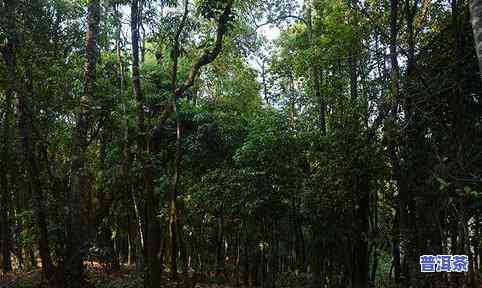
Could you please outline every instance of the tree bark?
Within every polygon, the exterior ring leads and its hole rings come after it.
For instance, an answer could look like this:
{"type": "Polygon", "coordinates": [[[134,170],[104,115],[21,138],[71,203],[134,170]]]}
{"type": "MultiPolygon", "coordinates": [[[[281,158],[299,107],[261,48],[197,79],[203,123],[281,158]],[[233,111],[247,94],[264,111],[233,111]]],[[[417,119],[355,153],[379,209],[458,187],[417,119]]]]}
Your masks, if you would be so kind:
{"type": "Polygon", "coordinates": [[[100,9],[99,0],[90,0],[88,5],[87,26],[85,45],[84,88],[83,94],[80,100],[80,109],[77,119],[75,131],[73,137],[73,147],[71,169],[71,187],[69,203],[69,247],[68,251],[66,283],[67,287],[76,288],[80,287],[83,280],[83,267],[84,233],[82,217],[82,208],[83,198],[86,197],[88,190],[87,165],[88,131],[91,125],[90,105],[94,97],[96,75],[97,53],[97,41],[100,17],[100,9]]]}
{"type": "Polygon", "coordinates": [[[219,217],[217,218],[216,241],[216,274],[218,277],[222,274],[224,275],[225,271],[225,267],[224,262],[225,258],[224,251],[225,253],[224,242],[224,213],[225,212],[221,211],[219,217]]]}
{"type": "Polygon", "coordinates": [[[50,253],[47,224],[47,216],[45,212],[44,202],[40,179],[40,174],[33,149],[29,131],[28,119],[30,119],[27,95],[27,90],[17,75],[17,60],[16,53],[19,45],[17,37],[16,20],[16,15],[17,1],[6,1],[5,7],[7,38],[7,43],[1,49],[2,55],[7,67],[7,74],[10,84],[9,93],[15,94],[16,105],[17,144],[16,150],[19,172],[19,188],[26,189],[29,183],[33,193],[33,215],[39,230],[39,249],[42,266],[43,276],[50,281],[52,276],[53,268],[50,253]]]}
{"type": "Polygon", "coordinates": [[[313,224],[316,226],[312,230],[312,253],[310,258],[311,260],[311,272],[313,273],[312,280],[309,287],[312,288],[320,288],[322,283],[322,272],[323,246],[323,242],[321,238],[321,234],[322,232],[319,225],[313,224]]]}
{"type": "Polygon", "coordinates": [[[358,98],[358,79],[357,58],[354,52],[354,48],[350,46],[348,54],[348,63],[350,71],[350,93],[352,102],[355,103],[358,98]]]}
{"type": "Polygon", "coordinates": [[[482,0],[471,0],[469,3],[471,21],[474,39],[475,48],[478,60],[479,68],[479,76],[482,83],[482,0]]]}
{"type": "MultiPolygon", "coordinates": [[[[369,213],[370,209],[369,200],[369,175],[365,174],[364,175],[356,176],[355,193],[356,205],[354,214],[357,228],[356,236],[353,242],[354,249],[353,252],[353,260],[352,282],[353,288],[368,288],[369,261],[368,244],[369,222],[369,213]]],[[[362,167],[360,169],[366,171],[367,167],[363,167],[362,161],[357,165],[362,167]]]]}
{"type": "Polygon", "coordinates": [[[391,67],[390,74],[391,86],[390,90],[391,99],[389,109],[388,125],[384,127],[384,137],[386,137],[388,142],[388,154],[392,167],[392,178],[396,181],[396,185],[399,195],[399,205],[395,205],[395,220],[393,224],[393,231],[392,233],[394,273],[395,283],[400,283],[401,267],[400,230],[405,226],[404,222],[405,216],[405,195],[401,195],[402,192],[400,188],[401,180],[399,161],[396,151],[396,139],[395,126],[397,122],[398,114],[399,88],[399,71],[397,45],[398,31],[399,0],[390,0],[390,41],[389,46],[391,67]]]}
{"type": "MultiPolygon", "coordinates": [[[[362,175],[355,175],[355,183],[353,192],[353,196],[355,205],[354,209],[355,229],[356,232],[353,241],[353,247],[352,282],[353,288],[367,288],[369,283],[369,259],[368,242],[370,211],[369,176],[364,172],[362,175]]],[[[348,53],[348,61],[350,72],[350,94],[352,105],[356,106],[356,102],[358,99],[358,77],[357,58],[354,52],[356,45],[356,38],[350,45],[348,53]]],[[[367,171],[368,167],[366,167],[364,159],[359,159],[354,164],[355,167],[359,167],[360,171],[367,171]]],[[[357,24],[356,15],[350,21],[355,27],[357,24]]],[[[359,118],[355,113],[354,117],[359,118]]]]}
{"type": "MultiPolygon", "coordinates": [[[[177,108],[177,99],[183,96],[186,91],[193,86],[201,68],[213,62],[221,52],[224,40],[231,14],[234,0],[227,0],[223,10],[217,21],[216,39],[214,45],[211,49],[205,49],[203,54],[196,60],[189,70],[187,78],[182,85],[178,85],[177,81],[178,67],[178,61],[180,56],[181,46],[180,40],[181,34],[185,27],[189,11],[188,9],[189,1],[184,0],[184,12],[180,24],[177,28],[173,43],[171,54],[172,63],[171,80],[171,86],[172,92],[169,105],[171,112],[175,115],[176,121],[176,149],[171,182],[168,196],[170,209],[169,216],[171,259],[171,270],[173,280],[177,278],[177,236],[179,227],[177,221],[177,199],[178,193],[177,188],[181,170],[182,150],[182,122],[177,108]]],[[[164,124],[161,120],[161,126],[164,124]]]]}
{"type": "MultiPolygon", "coordinates": [[[[326,112],[325,102],[324,98],[321,92],[321,69],[319,63],[315,59],[311,66],[311,74],[312,86],[314,98],[318,101],[319,115],[319,127],[323,136],[326,134],[326,121],[325,110],[326,112]]],[[[312,4],[313,6],[312,0],[305,0],[304,4],[305,12],[305,23],[307,24],[307,28],[308,44],[310,48],[315,46],[313,37],[314,38],[315,36],[312,21],[312,4]]]]}
{"type": "Polygon", "coordinates": [[[160,243],[161,236],[160,223],[157,217],[157,212],[159,201],[154,192],[153,173],[153,168],[149,153],[149,146],[150,142],[145,123],[145,100],[141,90],[139,63],[139,41],[140,35],[139,31],[140,23],[140,9],[138,0],[132,0],[131,5],[131,22],[132,56],[132,76],[133,94],[137,100],[138,112],[138,158],[142,164],[143,178],[144,204],[145,221],[144,226],[144,237],[145,241],[144,246],[144,254],[147,266],[147,270],[144,279],[144,287],[154,288],[159,286],[161,274],[160,251],[160,243]]]}
{"type": "Polygon", "coordinates": [[[11,160],[9,155],[10,151],[9,147],[10,145],[10,121],[12,110],[13,91],[10,88],[6,93],[6,97],[3,121],[3,135],[2,164],[0,170],[0,186],[2,190],[0,192],[0,197],[2,204],[0,208],[0,245],[2,257],[2,268],[3,272],[8,272],[12,271],[11,253],[12,241],[11,233],[10,229],[11,225],[11,218],[10,214],[12,201],[11,194],[11,186],[8,180],[7,172],[9,174],[7,167],[11,167],[11,160]]]}

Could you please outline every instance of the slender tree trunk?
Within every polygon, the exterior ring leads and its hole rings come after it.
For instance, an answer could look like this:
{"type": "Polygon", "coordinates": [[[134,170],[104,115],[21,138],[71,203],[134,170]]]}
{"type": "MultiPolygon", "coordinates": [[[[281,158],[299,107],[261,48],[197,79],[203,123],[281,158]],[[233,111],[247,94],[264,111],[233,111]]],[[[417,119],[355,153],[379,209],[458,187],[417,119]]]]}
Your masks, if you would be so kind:
{"type": "MultiPolygon", "coordinates": [[[[177,197],[178,195],[177,190],[179,178],[181,161],[182,153],[181,141],[182,137],[182,133],[181,120],[177,111],[177,105],[178,104],[174,103],[172,107],[174,112],[176,116],[176,148],[174,164],[174,173],[172,177],[170,190],[169,193],[170,218],[169,223],[170,231],[171,265],[171,274],[172,279],[177,279],[177,269],[178,237],[178,220],[177,197]]],[[[173,96],[175,103],[176,96],[173,96]]]]}
{"type": "Polygon", "coordinates": [[[322,283],[322,270],[323,248],[323,242],[321,238],[321,233],[323,232],[319,228],[317,224],[312,224],[315,226],[312,230],[312,237],[313,241],[312,245],[311,263],[312,280],[309,287],[312,288],[320,288],[322,283]]]}
{"type": "Polygon", "coordinates": [[[264,58],[263,57],[261,64],[261,71],[262,81],[263,97],[267,105],[269,106],[270,104],[268,92],[267,75],[266,62],[264,58]]]}
{"type": "MultiPolygon", "coordinates": [[[[353,240],[353,261],[352,282],[353,288],[368,288],[369,264],[368,241],[370,213],[370,206],[369,183],[368,175],[358,176],[358,174],[355,178],[354,192],[353,196],[355,204],[354,213],[356,235],[353,240]]],[[[358,99],[358,83],[357,60],[353,52],[353,45],[349,50],[348,60],[350,71],[350,90],[352,105],[354,105],[358,99]]],[[[364,159],[359,159],[354,165],[364,171],[368,169],[364,164],[364,159]]],[[[354,116],[358,118],[355,114],[354,116]]]]}
{"type": "MultiPolygon", "coordinates": [[[[368,241],[370,214],[370,206],[369,183],[368,175],[358,176],[358,174],[355,178],[354,192],[353,197],[355,201],[354,215],[356,235],[353,240],[353,261],[352,282],[353,288],[367,288],[369,283],[369,260],[368,241]]],[[[358,98],[358,76],[357,57],[354,52],[357,45],[356,40],[351,44],[348,53],[348,61],[350,72],[350,93],[352,105],[356,105],[358,98]]],[[[368,169],[364,164],[364,159],[359,159],[354,165],[364,171],[368,169]]],[[[355,27],[357,24],[356,15],[349,20],[355,27]]],[[[354,116],[358,120],[359,116],[355,114],[354,116]]]]}
{"type": "Polygon", "coordinates": [[[2,202],[4,204],[0,211],[0,239],[1,243],[2,265],[2,270],[4,273],[12,271],[11,250],[12,245],[10,227],[11,227],[9,217],[8,209],[9,205],[8,206],[9,201],[7,196],[10,192],[6,187],[3,192],[2,198],[2,202]]]}
{"type": "Polygon", "coordinates": [[[145,243],[144,239],[145,233],[144,223],[143,222],[141,213],[139,209],[139,202],[135,194],[133,187],[131,187],[132,204],[134,212],[135,220],[135,225],[134,225],[136,229],[135,233],[136,237],[134,243],[135,243],[136,259],[136,270],[139,272],[143,272],[145,267],[144,268],[145,262],[145,243]]]}
{"type": "Polygon", "coordinates": [[[178,183],[181,170],[182,150],[182,125],[180,115],[177,109],[177,99],[183,95],[183,91],[178,91],[177,83],[178,71],[178,62],[180,54],[180,36],[185,25],[189,11],[188,8],[189,0],[184,0],[184,11],[182,19],[176,33],[171,54],[172,65],[171,78],[171,86],[172,92],[169,104],[175,116],[176,124],[176,136],[175,151],[173,167],[173,175],[172,175],[168,197],[169,201],[169,228],[171,256],[171,279],[177,279],[177,257],[178,249],[177,245],[178,213],[177,205],[178,187],[178,183]]]}
{"type": "Polygon", "coordinates": [[[159,286],[161,269],[160,260],[160,243],[161,236],[160,223],[156,215],[158,207],[158,197],[154,194],[153,169],[149,151],[150,142],[145,123],[145,116],[144,111],[145,101],[141,89],[140,83],[139,60],[139,42],[140,12],[138,0],[132,0],[131,5],[131,26],[132,48],[132,68],[133,94],[137,100],[138,110],[138,150],[138,156],[142,164],[143,170],[144,204],[145,217],[144,230],[145,239],[144,248],[144,255],[147,262],[147,269],[145,277],[145,287],[155,288],[159,286]]]}
{"type": "MultiPolygon", "coordinates": [[[[128,100],[124,98],[124,94],[126,79],[125,75],[126,73],[123,57],[122,40],[121,36],[122,34],[122,13],[118,10],[118,6],[116,4],[115,9],[117,17],[116,47],[118,67],[119,89],[119,101],[123,103],[122,108],[124,115],[124,119],[123,152],[122,174],[124,179],[123,182],[124,183],[123,192],[126,198],[129,199],[131,195],[131,182],[129,176],[129,170],[131,166],[132,156],[130,152],[128,117],[126,103],[128,100]]],[[[128,265],[132,265],[134,262],[136,247],[137,243],[141,240],[135,237],[136,233],[135,224],[132,219],[137,219],[135,216],[133,217],[130,209],[132,206],[125,202],[129,210],[127,217],[127,261],[128,265]]]]}
{"type": "Polygon", "coordinates": [[[87,172],[87,163],[88,133],[91,123],[90,106],[94,96],[96,76],[97,53],[97,39],[99,27],[100,15],[100,6],[98,0],[90,0],[88,5],[87,30],[85,44],[85,56],[86,62],[84,68],[84,93],[80,100],[80,111],[78,115],[73,144],[71,175],[71,189],[69,203],[70,222],[69,233],[69,254],[67,262],[67,271],[66,286],[74,288],[80,287],[83,280],[83,259],[82,250],[85,249],[84,244],[84,233],[82,217],[82,199],[87,196],[88,183],[87,172]]]}
{"type": "MultiPolygon", "coordinates": [[[[172,64],[171,83],[172,92],[169,106],[175,116],[176,122],[176,149],[171,184],[168,195],[170,211],[169,216],[171,251],[171,259],[172,279],[177,278],[177,229],[179,229],[177,221],[177,206],[178,184],[181,170],[182,150],[182,120],[178,111],[177,103],[177,99],[183,96],[185,91],[193,86],[200,69],[204,66],[209,64],[215,60],[222,50],[224,37],[226,32],[234,1],[232,0],[227,0],[223,10],[217,22],[217,30],[215,43],[213,49],[205,49],[203,54],[192,65],[187,78],[183,85],[177,85],[178,63],[178,59],[180,55],[180,36],[186,24],[188,14],[189,0],[184,0],[184,13],[180,24],[176,32],[171,53],[172,64]]],[[[161,128],[165,118],[161,117],[161,128]]]]}
{"type": "MultiPolygon", "coordinates": [[[[97,238],[97,245],[109,253],[108,261],[109,267],[109,272],[116,272],[120,267],[119,259],[115,256],[116,252],[115,245],[116,238],[113,238],[111,227],[117,225],[114,219],[109,219],[109,212],[113,205],[114,200],[112,191],[107,188],[107,179],[101,178],[96,180],[99,184],[99,188],[97,190],[97,196],[99,199],[100,206],[94,214],[95,218],[92,226],[91,230],[88,234],[90,239],[97,238]],[[103,223],[109,223],[106,225],[103,223]]],[[[100,150],[99,169],[102,171],[106,171],[106,164],[105,164],[107,149],[106,145],[111,139],[109,127],[102,126],[100,133],[100,150]]],[[[103,107],[102,110],[105,114],[105,123],[110,123],[110,111],[108,107],[103,107]]],[[[87,201],[91,202],[90,197],[87,201]]]]}
{"type": "Polygon", "coordinates": [[[473,261],[472,259],[474,277],[473,284],[474,287],[479,287],[480,285],[480,271],[479,273],[480,265],[480,247],[481,237],[480,232],[481,226],[480,215],[476,215],[475,217],[475,221],[474,236],[472,239],[472,244],[474,252],[473,255],[473,261]]]}
{"type": "Polygon", "coordinates": [[[373,243],[373,258],[372,267],[371,271],[370,278],[371,283],[376,283],[376,274],[378,267],[378,250],[375,243],[374,245],[373,243]]]}
{"type": "MultiPolygon", "coordinates": [[[[189,262],[188,264],[187,245],[185,240],[185,236],[183,232],[182,228],[178,230],[179,248],[179,250],[180,258],[182,262],[182,273],[183,273],[186,278],[187,276],[189,262]]],[[[182,224],[178,223],[179,226],[182,227],[182,224]]]]}
{"type": "MultiPolygon", "coordinates": [[[[369,222],[369,213],[370,209],[369,204],[369,182],[368,175],[357,177],[355,200],[356,198],[358,203],[354,213],[356,221],[357,229],[356,237],[353,242],[354,248],[353,252],[354,256],[353,269],[353,281],[352,279],[353,288],[368,288],[369,259],[368,246],[369,222]]],[[[362,168],[362,170],[366,170],[366,168],[362,168]]],[[[363,167],[360,162],[359,165],[363,167]]]]}
{"type": "Polygon", "coordinates": [[[134,242],[133,244],[134,239],[133,238],[131,218],[132,217],[128,216],[128,221],[127,226],[128,224],[127,245],[128,245],[127,250],[127,264],[128,266],[132,265],[134,258],[134,242]]]}
{"type": "MultiPolygon", "coordinates": [[[[311,76],[313,93],[315,98],[318,102],[319,108],[319,125],[322,135],[326,134],[326,121],[325,110],[326,112],[325,102],[324,98],[321,92],[321,69],[319,64],[315,59],[311,66],[311,76]]],[[[305,20],[307,24],[307,29],[308,43],[310,47],[314,47],[313,38],[315,37],[314,32],[312,21],[313,4],[312,1],[314,0],[305,0],[304,4],[305,6],[305,20]]]]}
{"type": "Polygon", "coordinates": [[[217,242],[216,253],[216,272],[217,276],[219,276],[223,273],[224,275],[224,257],[225,259],[224,250],[224,226],[223,222],[224,222],[223,212],[221,210],[219,217],[218,217],[216,241],[217,242]]]}
{"type": "Polygon", "coordinates": [[[398,29],[398,25],[397,23],[399,11],[399,0],[390,0],[390,42],[389,46],[391,67],[390,76],[391,74],[391,96],[388,125],[384,130],[386,139],[388,137],[388,154],[392,167],[392,178],[396,181],[399,194],[399,204],[395,206],[395,221],[393,227],[393,253],[394,273],[395,283],[400,283],[401,267],[401,260],[400,255],[401,251],[400,242],[400,229],[404,229],[405,210],[405,195],[401,195],[400,193],[402,193],[400,184],[401,179],[399,161],[396,151],[395,126],[398,116],[399,86],[399,72],[397,47],[398,29]]]}
{"type": "Polygon", "coordinates": [[[247,286],[249,285],[250,272],[249,265],[250,258],[249,247],[249,237],[247,229],[247,224],[244,224],[245,235],[243,243],[243,262],[244,266],[243,273],[243,284],[247,286]]]}
{"type": "Polygon", "coordinates": [[[355,102],[358,98],[358,77],[357,58],[355,54],[354,53],[354,48],[350,47],[348,55],[348,63],[350,71],[350,90],[351,100],[352,100],[354,104],[355,102]]]}
{"type": "Polygon", "coordinates": [[[479,73],[482,83],[482,0],[470,0],[469,3],[470,11],[470,15],[474,39],[475,48],[478,60],[479,68],[479,73]]]}
{"type": "MultiPolygon", "coordinates": [[[[295,246],[297,261],[297,268],[301,272],[306,272],[306,264],[305,242],[305,238],[303,234],[303,227],[298,215],[296,214],[294,215],[295,219],[295,231],[296,239],[295,246]]],[[[294,212],[297,213],[299,212],[294,212]]]]}
{"type": "Polygon", "coordinates": [[[422,234],[426,228],[426,223],[421,222],[425,214],[433,213],[422,206],[427,200],[427,196],[424,187],[427,175],[425,169],[423,169],[426,157],[426,153],[422,152],[425,145],[425,139],[423,131],[422,117],[416,110],[417,95],[413,83],[415,77],[415,67],[416,63],[415,52],[416,39],[414,21],[417,7],[409,0],[404,1],[404,2],[404,18],[406,26],[407,52],[407,65],[403,98],[405,119],[408,119],[404,128],[404,144],[401,148],[401,156],[405,161],[402,169],[402,174],[400,183],[400,203],[405,206],[400,206],[400,219],[401,249],[404,255],[402,275],[406,281],[402,282],[402,287],[422,287],[427,284],[429,280],[424,274],[420,272],[419,259],[420,253],[428,250],[424,243],[426,240],[422,234]]]}
{"type": "Polygon", "coordinates": [[[21,171],[19,180],[21,189],[27,189],[29,182],[33,190],[33,215],[39,230],[39,245],[40,257],[42,261],[43,276],[50,280],[52,276],[53,268],[50,253],[47,229],[47,216],[45,212],[43,194],[41,188],[40,177],[40,173],[33,149],[29,131],[29,111],[27,95],[23,84],[17,75],[17,59],[16,55],[17,49],[16,13],[17,1],[6,1],[6,5],[5,10],[6,14],[7,42],[1,51],[7,68],[8,77],[11,87],[8,89],[14,94],[16,99],[17,127],[17,154],[18,168],[26,167],[26,173],[21,171]]]}
{"type": "Polygon", "coordinates": [[[270,276],[269,278],[271,282],[269,288],[275,288],[276,286],[276,282],[277,276],[279,269],[279,244],[278,237],[277,222],[273,216],[273,218],[271,230],[272,246],[271,244],[271,255],[270,268],[269,270],[270,276]]]}
{"type": "Polygon", "coordinates": [[[1,186],[0,197],[2,204],[0,207],[0,239],[2,259],[2,268],[3,272],[8,272],[12,271],[11,253],[12,241],[11,233],[10,229],[11,225],[11,217],[10,212],[12,211],[11,206],[11,186],[8,180],[7,173],[9,174],[7,167],[12,167],[8,164],[11,163],[9,154],[10,138],[10,121],[12,110],[12,106],[13,92],[10,88],[6,93],[6,97],[3,121],[3,134],[2,164],[0,168],[0,188],[1,186]]]}

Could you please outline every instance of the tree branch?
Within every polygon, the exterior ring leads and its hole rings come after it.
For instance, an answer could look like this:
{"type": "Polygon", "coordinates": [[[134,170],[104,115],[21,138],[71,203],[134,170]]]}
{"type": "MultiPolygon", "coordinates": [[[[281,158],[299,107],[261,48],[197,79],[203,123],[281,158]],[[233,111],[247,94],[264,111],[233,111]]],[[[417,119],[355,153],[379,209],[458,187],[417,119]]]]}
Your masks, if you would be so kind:
{"type": "Polygon", "coordinates": [[[282,20],[290,19],[290,18],[298,20],[302,22],[306,25],[308,24],[304,18],[296,15],[284,15],[268,21],[267,21],[261,24],[256,24],[255,22],[256,30],[264,26],[272,24],[282,20]]]}
{"type": "Polygon", "coordinates": [[[233,4],[235,0],[228,0],[223,12],[219,18],[218,23],[217,30],[217,34],[215,44],[212,50],[206,49],[203,53],[192,66],[189,72],[186,80],[182,86],[174,90],[174,94],[178,97],[182,95],[186,90],[193,86],[195,80],[198,74],[200,69],[204,66],[209,64],[215,60],[222,50],[224,37],[227,31],[227,26],[232,9],[233,4]]]}
{"type": "Polygon", "coordinates": [[[180,25],[179,25],[174,38],[172,51],[171,54],[171,58],[173,62],[172,67],[172,71],[171,80],[172,90],[174,94],[177,89],[177,82],[178,64],[178,60],[180,52],[180,42],[179,44],[180,37],[186,23],[188,14],[188,6],[189,2],[190,1],[186,0],[184,2],[184,11],[180,25]]]}

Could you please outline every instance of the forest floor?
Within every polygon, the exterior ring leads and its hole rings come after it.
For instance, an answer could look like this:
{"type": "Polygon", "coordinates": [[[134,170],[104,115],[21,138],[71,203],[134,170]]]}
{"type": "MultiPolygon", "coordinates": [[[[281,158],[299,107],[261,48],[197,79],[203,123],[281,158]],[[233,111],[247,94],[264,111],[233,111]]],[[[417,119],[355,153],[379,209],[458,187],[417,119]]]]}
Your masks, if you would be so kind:
{"type": "MultiPolygon", "coordinates": [[[[87,282],[86,288],[132,288],[143,287],[142,283],[142,279],[133,267],[126,266],[122,266],[121,270],[113,273],[109,273],[93,265],[87,265],[87,270],[85,274],[87,282]]],[[[42,280],[40,269],[29,271],[17,271],[6,273],[0,275],[0,288],[49,288],[48,284],[42,280]]],[[[179,281],[173,281],[163,277],[160,287],[173,288],[181,287],[198,288],[226,288],[235,287],[228,284],[221,284],[209,283],[212,281],[202,281],[205,283],[193,283],[192,278],[179,275],[179,281]]]]}

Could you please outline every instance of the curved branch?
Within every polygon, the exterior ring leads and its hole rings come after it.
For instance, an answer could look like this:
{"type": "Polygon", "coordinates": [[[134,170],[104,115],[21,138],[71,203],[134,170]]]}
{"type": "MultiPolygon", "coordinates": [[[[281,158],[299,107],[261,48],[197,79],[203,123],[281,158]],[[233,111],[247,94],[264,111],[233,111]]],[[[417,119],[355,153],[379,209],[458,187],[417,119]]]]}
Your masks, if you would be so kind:
{"type": "Polygon", "coordinates": [[[206,49],[203,53],[192,66],[189,72],[186,80],[182,86],[175,89],[174,93],[176,97],[180,96],[188,89],[193,86],[195,80],[199,72],[202,67],[209,64],[215,60],[222,50],[224,37],[227,31],[227,27],[229,19],[231,13],[234,0],[228,0],[223,12],[219,18],[218,22],[216,39],[215,44],[212,50],[206,49]]]}
{"type": "Polygon", "coordinates": [[[185,0],[184,5],[184,11],[181,22],[176,32],[174,40],[176,44],[178,44],[180,37],[181,34],[187,20],[188,12],[188,7],[189,1],[187,0],[185,0]]]}
{"type": "Polygon", "coordinates": [[[302,17],[295,15],[284,15],[268,21],[267,21],[261,24],[255,24],[256,28],[256,30],[264,26],[268,25],[284,20],[291,19],[289,18],[294,19],[302,22],[306,25],[308,25],[307,21],[302,17]]]}
{"type": "Polygon", "coordinates": [[[185,26],[186,20],[187,22],[188,10],[188,6],[189,2],[190,1],[186,0],[184,2],[184,11],[181,22],[179,25],[174,38],[173,43],[173,47],[171,53],[171,57],[173,64],[172,63],[171,81],[172,91],[175,93],[177,86],[178,61],[179,56],[180,52],[180,44],[179,42],[181,34],[185,26]]]}

